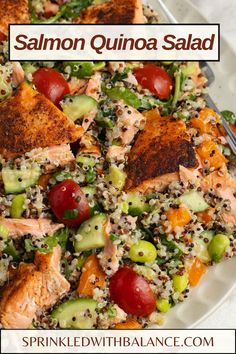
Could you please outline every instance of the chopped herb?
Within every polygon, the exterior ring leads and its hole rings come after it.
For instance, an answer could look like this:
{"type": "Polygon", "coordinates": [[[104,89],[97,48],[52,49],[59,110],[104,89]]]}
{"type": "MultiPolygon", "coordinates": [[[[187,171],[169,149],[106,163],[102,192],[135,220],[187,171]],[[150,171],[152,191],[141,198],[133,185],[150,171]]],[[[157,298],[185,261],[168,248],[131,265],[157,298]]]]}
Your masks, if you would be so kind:
{"type": "Polygon", "coordinates": [[[236,124],[236,118],[235,114],[232,111],[226,110],[222,111],[221,113],[226,120],[228,122],[232,124],[236,124]]]}
{"type": "Polygon", "coordinates": [[[75,219],[77,217],[79,212],[78,209],[74,208],[75,209],[69,209],[65,210],[63,218],[67,220],[75,219]]]}
{"type": "Polygon", "coordinates": [[[60,9],[55,16],[51,16],[50,18],[44,20],[37,17],[37,15],[32,5],[32,1],[30,1],[30,5],[31,19],[32,23],[42,23],[46,24],[55,23],[60,19],[62,18],[62,17],[66,19],[75,18],[79,16],[82,10],[92,4],[92,0],[79,0],[81,1],[75,0],[71,0],[70,2],[66,2],[65,4],[60,7],[60,9]]]}
{"type": "Polygon", "coordinates": [[[117,315],[117,311],[111,304],[108,308],[107,313],[108,317],[110,317],[111,318],[116,316],[117,315]]]}
{"type": "Polygon", "coordinates": [[[119,236],[114,234],[111,234],[110,236],[110,240],[113,242],[119,239],[119,236]]]}
{"type": "Polygon", "coordinates": [[[8,241],[5,248],[4,249],[4,253],[13,258],[13,261],[18,262],[20,259],[19,253],[16,249],[14,244],[12,240],[11,240],[9,241],[8,241]]]}

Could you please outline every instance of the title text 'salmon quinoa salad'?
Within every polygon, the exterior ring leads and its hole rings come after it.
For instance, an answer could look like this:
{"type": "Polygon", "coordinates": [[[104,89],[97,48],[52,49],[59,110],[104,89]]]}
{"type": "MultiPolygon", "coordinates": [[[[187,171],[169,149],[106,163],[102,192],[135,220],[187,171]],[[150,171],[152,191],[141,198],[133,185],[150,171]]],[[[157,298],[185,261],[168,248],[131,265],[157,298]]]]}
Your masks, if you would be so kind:
{"type": "MultiPolygon", "coordinates": [[[[206,105],[204,98],[206,81],[197,62],[43,62],[21,63],[8,61],[6,27],[9,22],[106,22],[106,17],[110,22],[116,8],[117,21],[132,23],[139,21],[152,22],[157,20],[153,11],[146,6],[143,11],[138,1],[113,1],[92,5],[90,0],[74,1],[30,1],[21,0],[17,2],[0,0],[1,51],[0,56],[0,240],[0,320],[2,328],[144,328],[151,324],[163,325],[165,314],[187,298],[191,289],[199,284],[208,267],[236,254],[236,187],[235,158],[228,145],[218,115],[206,105]],[[128,18],[122,19],[122,5],[128,18]]],[[[235,116],[231,111],[223,111],[234,130],[235,116]]]]}

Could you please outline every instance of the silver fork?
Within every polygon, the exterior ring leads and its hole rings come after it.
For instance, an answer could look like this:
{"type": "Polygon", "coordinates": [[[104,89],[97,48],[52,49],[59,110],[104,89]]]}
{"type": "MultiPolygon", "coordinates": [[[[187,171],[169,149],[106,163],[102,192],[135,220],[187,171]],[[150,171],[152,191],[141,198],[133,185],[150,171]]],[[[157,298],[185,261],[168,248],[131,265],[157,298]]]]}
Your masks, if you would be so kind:
{"type": "MultiPolygon", "coordinates": [[[[202,61],[200,64],[201,70],[202,70],[204,75],[207,79],[207,84],[210,85],[214,82],[215,78],[215,77],[214,73],[209,65],[206,61],[202,61]]],[[[178,24],[178,22],[177,20],[162,0],[157,0],[157,3],[158,1],[160,7],[165,15],[166,19],[171,23],[174,24],[178,24]]]]}
{"type": "MultiPolygon", "coordinates": [[[[205,94],[205,99],[208,106],[212,108],[220,117],[222,122],[222,124],[227,134],[226,138],[229,145],[234,154],[236,155],[236,136],[223,116],[218,108],[215,104],[211,97],[207,94],[206,96],[205,94]]],[[[215,76],[211,68],[207,62],[203,61],[200,64],[201,69],[203,72],[208,81],[207,83],[209,87],[214,80],[215,76]]],[[[170,23],[174,23],[177,24],[178,22],[177,20],[167,7],[162,0],[157,0],[158,3],[163,12],[170,23]]]]}

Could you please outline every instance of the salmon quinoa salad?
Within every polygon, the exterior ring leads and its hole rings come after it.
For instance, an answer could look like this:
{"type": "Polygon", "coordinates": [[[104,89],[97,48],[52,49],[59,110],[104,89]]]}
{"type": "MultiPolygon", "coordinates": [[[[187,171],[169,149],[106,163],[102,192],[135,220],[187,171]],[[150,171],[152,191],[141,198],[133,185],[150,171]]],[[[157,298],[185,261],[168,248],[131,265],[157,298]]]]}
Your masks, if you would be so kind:
{"type": "MultiPolygon", "coordinates": [[[[207,82],[197,62],[8,62],[6,27],[9,22],[51,21],[66,21],[87,18],[92,22],[101,21],[100,12],[107,13],[112,6],[116,6],[122,23],[125,0],[120,7],[113,1],[93,5],[91,1],[30,1],[17,1],[22,11],[11,12],[13,19],[7,13],[7,6],[13,6],[15,1],[0,1],[0,105],[0,328],[83,329],[96,328],[139,329],[154,325],[162,326],[168,311],[187,299],[193,287],[198,286],[208,267],[236,255],[236,160],[227,143],[220,118],[205,102],[207,82]]],[[[152,22],[156,16],[150,8],[141,9],[138,1],[133,1],[131,16],[125,23],[134,23],[137,15],[147,22],[152,22]]],[[[234,131],[236,118],[233,112],[224,110],[223,114],[234,131]]]]}

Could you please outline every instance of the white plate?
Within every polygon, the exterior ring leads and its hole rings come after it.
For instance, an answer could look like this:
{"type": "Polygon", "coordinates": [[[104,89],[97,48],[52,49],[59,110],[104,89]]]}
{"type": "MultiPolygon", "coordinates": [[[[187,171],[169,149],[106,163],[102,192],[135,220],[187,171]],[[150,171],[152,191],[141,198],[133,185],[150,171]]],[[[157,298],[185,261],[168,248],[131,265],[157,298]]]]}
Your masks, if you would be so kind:
{"type": "MultiPolygon", "coordinates": [[[[187,328],[194,327],[208,316],[214,311],[224,302],[226,298],[236,285],[236,256],[232,259],[221,263],[215,266],[209,268],[209,269],[199,285],[191,291],[189,298],[183,303],[179,304],[168,313],[166,322],[163,328],[187,328]]],[[[236,112],[236,102],[235,98],[236,86],[236,56],[234,52],[225,40],[221,38],[221,61],[216,63],[211,63],[216,79],[208,91],[221,110],[228,109],[236,112]]],[[[179,22],[186,23],[206,23],[206,20],[189,1],[183,0],[166,0],[165,3],[172,12],[179,22]]],[[[156,10],[160,10],[155,0],[146,1],[156,10]]]]}

